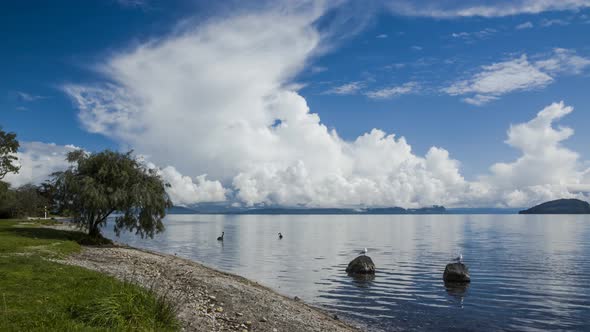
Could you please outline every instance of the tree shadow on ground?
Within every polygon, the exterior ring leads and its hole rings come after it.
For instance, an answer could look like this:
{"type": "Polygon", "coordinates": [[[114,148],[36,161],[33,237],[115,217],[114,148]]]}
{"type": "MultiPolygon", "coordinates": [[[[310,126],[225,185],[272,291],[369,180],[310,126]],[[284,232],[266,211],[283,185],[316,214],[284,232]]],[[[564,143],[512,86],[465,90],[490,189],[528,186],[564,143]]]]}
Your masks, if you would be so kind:
{"type": "Polygon", "coordinates": [[[5,232],[9,232],[15,235],[22,237],[37,239],[57,240],[66,241],[73,241],[83,245],[113,245],[112,241],[101,236],[96,238],[92,238],[80,231],[68,230],[63,230],[39,227],[13,227],[4,230],[5,232]]]}

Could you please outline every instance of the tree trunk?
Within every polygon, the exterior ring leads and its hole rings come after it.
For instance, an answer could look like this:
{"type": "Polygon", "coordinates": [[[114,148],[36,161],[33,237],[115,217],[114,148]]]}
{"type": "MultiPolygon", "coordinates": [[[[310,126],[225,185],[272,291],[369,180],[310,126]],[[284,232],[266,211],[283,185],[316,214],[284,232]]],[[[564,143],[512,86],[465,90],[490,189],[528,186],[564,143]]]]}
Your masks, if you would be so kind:
{"type": "Polygon", "coordinates": [[[95,239],[100,237],[101,235],[100,230],[98,224],[95,224],[93,222],[89,229],[89,235],[90,237],[95,239]]]}

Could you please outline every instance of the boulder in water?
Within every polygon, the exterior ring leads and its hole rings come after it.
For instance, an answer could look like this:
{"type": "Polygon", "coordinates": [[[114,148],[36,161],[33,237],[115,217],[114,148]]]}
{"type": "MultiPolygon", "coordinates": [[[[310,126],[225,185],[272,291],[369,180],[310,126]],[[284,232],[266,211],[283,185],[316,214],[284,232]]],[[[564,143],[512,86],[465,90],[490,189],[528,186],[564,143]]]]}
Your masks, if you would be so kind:
{"type": "Polygon", "coordinates": [[[352,274],[375,274],[375,266],[372,260],[369,256],[362,255],[358,257],[351,261],[346,269],[346,272],[352,274]]]}
{"type": "Polygon", "coordinates": [[[470,276],[469,271],[467,266],[462,263],[451,263],[446,266],[443,276],[443,280],[446,282],[470,282],[470,276]]]}

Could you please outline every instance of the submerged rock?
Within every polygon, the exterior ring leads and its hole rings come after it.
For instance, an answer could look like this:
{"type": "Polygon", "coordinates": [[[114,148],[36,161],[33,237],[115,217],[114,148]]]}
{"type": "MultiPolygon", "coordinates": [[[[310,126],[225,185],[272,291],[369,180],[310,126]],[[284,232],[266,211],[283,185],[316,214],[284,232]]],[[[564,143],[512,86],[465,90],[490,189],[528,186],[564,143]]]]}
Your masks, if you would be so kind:
{"type": "Polygon", "coordinates": [[[446,290],[449,295],[459,300],[463,299],[467,294],[467,293],[470,283],[466,282],[444,282],[444,285],[446,290]]]}
{"type": "Polygon", "coordinates": [[[354,281],[356,286],[360,288],[368,288],[374,280],[375,278],[375,274],[364,274],[352,273],[348,273],[348,276],[352,278],[354,281]]]}
{"type": "Polygon", "coordinates": [[[372,260],[369,256],[362,255],[358,257],[351,261],[346,269],[346,272],[352,274],[375,274],[375,266],[372,260]]]}
{"type": "Polygon", "coordinates": [[[451,263],[446,266],[443,276],[443,280],[446,282],[470,282],[470,276],[468,268],[465,264],[461,263],[451,263]]]}

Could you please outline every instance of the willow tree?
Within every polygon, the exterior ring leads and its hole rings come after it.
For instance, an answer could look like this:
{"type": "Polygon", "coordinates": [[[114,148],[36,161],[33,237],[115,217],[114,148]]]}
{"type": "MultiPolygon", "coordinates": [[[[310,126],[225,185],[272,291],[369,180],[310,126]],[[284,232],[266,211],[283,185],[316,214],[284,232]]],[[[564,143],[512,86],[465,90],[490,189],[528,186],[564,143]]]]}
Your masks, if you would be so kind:
{"type": "Polygon", "coordinates": [[[173,206],[165,190],[166,185],[154,169],[150,169],[133,157],[131,152],[121,153],[106,150],[95,154],[88,154],[82,151],[72,151],[67,156],[67,161],[73,164],[66,171],[55,173],[52,179],[59,198],[58,204],[62,210],[67,210],[73,217],[74,222],[86,230],[91,237],[97,238],[101,236],[100,230],[106,223],[109,216],[114,213],[114,230],[118,236],[122,230],[131,231],[142,237],[153,237],[155,233],[163,231],[164,227],[162,220],[166,214],[166,209],[173,206]]]}

